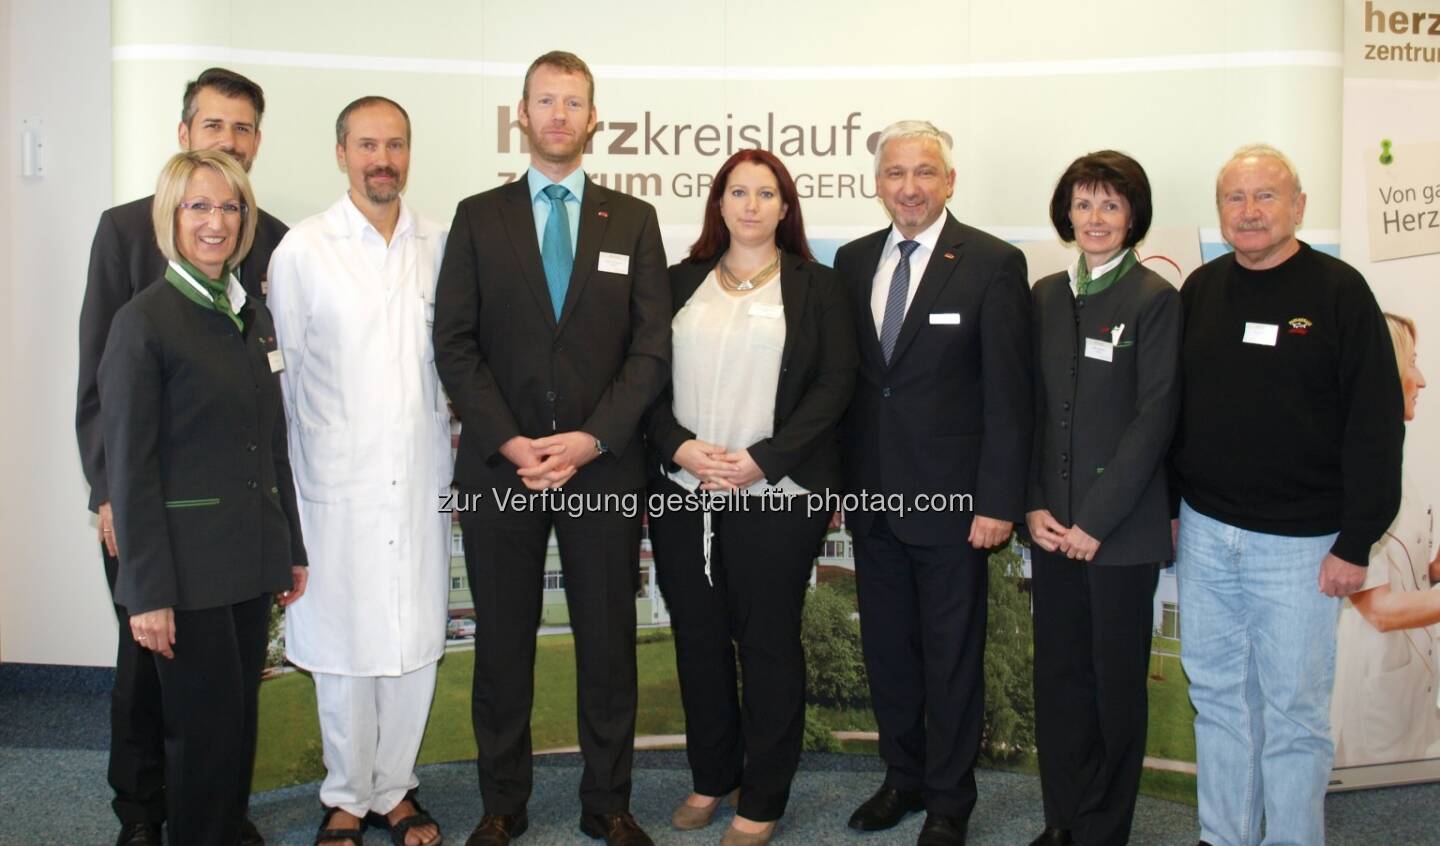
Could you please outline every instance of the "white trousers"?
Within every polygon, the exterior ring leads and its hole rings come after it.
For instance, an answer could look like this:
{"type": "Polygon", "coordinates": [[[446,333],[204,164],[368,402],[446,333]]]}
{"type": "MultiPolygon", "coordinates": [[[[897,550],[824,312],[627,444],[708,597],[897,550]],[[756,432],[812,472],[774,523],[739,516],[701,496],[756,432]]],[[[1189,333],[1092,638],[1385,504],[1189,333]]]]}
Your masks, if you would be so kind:
{"type": "Polygon", "coordinates": [[[370,811],[384,815],[393,809],[418,782],[414,769],[434,693],[437,666],[435,662],[400,676],[363,677],[313,673],[327,776],[320,788],[320,802],[362,818],[370,811]]]}

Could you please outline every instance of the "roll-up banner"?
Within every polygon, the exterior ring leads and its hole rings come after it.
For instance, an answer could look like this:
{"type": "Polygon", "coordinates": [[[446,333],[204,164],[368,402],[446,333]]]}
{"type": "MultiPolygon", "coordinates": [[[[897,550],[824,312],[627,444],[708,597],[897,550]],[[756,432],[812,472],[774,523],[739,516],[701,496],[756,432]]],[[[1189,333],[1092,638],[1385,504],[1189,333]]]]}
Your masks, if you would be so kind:
{"type": "MultiPolygon", "coordinates": [[[[1341,257],[1365,275],[1383,310],[1412,319],[1417,329],[1416,360],[1420,371],[1440,372],[1440,317],[1440,3],[1409,0],[1346,0],[1344,7],[1344,59],[1342,145],[1341,257]]],[[[1398,517],[1372,551],[1366,585],[1342,605],[1332,717],[1336,754],[1331,787],[1335,790],[1440,779],[1440,709],[1437,705],[1437,635],[1440,629],[1440,591],[1432,587],[1440,572],[1434,540],[1434,504],[1440,500],[1440,414],[1423,391],[1406,431],[1403,502],[1398,517]]]]}

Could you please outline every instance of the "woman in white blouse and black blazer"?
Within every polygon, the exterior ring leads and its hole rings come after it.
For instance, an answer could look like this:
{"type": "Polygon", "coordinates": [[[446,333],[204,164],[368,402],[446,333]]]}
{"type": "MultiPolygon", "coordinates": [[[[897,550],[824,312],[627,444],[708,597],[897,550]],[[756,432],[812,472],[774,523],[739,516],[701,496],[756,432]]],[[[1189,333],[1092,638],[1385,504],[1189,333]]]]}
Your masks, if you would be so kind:
{"type": "Polygon", "coordinates": [[[688,258],[670,269],[674,302],[672,383],[649,414],[648,437],[654,461],[650,491],[687,504],[652,511],[649,525],[660,587],[670,608],[695,792],[676,810],[672,823],[683,830],[708,826],[721,798],[739,788],[738,812],[721,843],[764,844],[784,810],[798,761],[804,722],[805,673],[799,625],[809,574],[831,515],[825,508],[808,514],[806,493],[822,495],[841,486],[837,425],[850,400],[857,360],[850,302],[831,270],[815,262],[809,252],[795,184],[780,160],[764,150],[744,150],[731,157],[717,173],[708,197],[703,229],[688,258]],[[738,645],[746,692],[742,703],[737,687],[734,645],[738,645]],[[725,498],[707,511],[697,506],[714,497],[725,498]]]}

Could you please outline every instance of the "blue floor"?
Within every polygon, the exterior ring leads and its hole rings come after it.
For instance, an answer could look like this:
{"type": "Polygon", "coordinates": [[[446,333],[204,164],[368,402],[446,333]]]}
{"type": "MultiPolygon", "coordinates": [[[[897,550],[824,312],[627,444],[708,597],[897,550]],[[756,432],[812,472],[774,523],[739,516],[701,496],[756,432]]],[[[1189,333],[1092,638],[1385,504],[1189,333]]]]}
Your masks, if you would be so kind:
{"type": "MultiPolygon", "coordinates": [[[[109,790],[105,781],[108,671],[68,670],[57,685],[55,671],[0,665],[0,846],[111,844],[117,826],[108,808],[109,790]]],[[[914,843],[922,818],[916,814],[892,831],[861,835],[844,828],[847,814],[877,786],[882,772],[873,758],[837,755],[806,755],[776,843],[875,846],[914,843]]],[[[1440,805],[1440,784],[1336,794],[1327,801],[1328,844],[1440,844],[1434,809],[1440,805]]],[[[716,843],[730,812],[728,807],[709,830],[681,833],[668,829],[669,811],[690,789],[682,752],[637,752],[632,810],[659,844],[716,843]]],[[[980,799],[969,830],[971,844],[1025,844],[1041,829],[1039,785],[1034,777],[993,771],[978,773],[980,799]]],[[[575,755],[539,758],[530,810],[531,827],[519,846],[590,843],[577,829],[580,762],[575,755]]],[[[472,763],[455,763],[421,767],[421,798],[440,823],[449,844],[460,846],[481,814],[472,763]]],[[[315,784],[269,791],[253,797],[252,816],[272,846],[310,844],[319,818],[315,784]]],[[[1141,797],[1132,844],[1195,844],[1198,832],[1193,807],[1141,797]]],[[[371,831],[366,844],[388,844],[385,832],[371,831]]]]}

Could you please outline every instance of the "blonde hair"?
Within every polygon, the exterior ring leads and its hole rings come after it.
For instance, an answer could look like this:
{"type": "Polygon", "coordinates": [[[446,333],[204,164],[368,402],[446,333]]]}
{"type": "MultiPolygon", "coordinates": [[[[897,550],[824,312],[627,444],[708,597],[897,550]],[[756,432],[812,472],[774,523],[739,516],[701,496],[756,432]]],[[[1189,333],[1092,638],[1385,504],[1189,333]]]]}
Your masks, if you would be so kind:
{"type": "Polygon", "coordinates": [[[1418,337],[1416,325],[1411,318],[1391,313],[1385,311],[1384,315],[1394,350],[1398,368],[1402,377],[1410,364],[1415,352],[1415,348],[1418,337]]]}
{"type": "Polygon", "coordinates": [[[234,192],[240,196],[243,205],[241,226],[237,248],[227,260],[227,264],[233,268],[241,262],[252,247],[257,224],[257,213],[253,191],[243,167],[228,154],[215,150],[191,150],[175,154],[163,167],[158,178],[152,208],[152,218],[159,250],[169,260],[178,262],[181,258],[175,240],[175,219],[192,175],[200,168],[207,167],[219,173],[234,192]]]}

